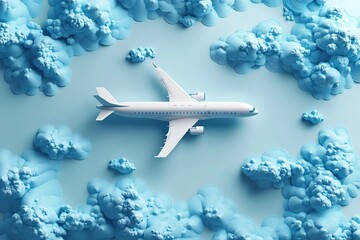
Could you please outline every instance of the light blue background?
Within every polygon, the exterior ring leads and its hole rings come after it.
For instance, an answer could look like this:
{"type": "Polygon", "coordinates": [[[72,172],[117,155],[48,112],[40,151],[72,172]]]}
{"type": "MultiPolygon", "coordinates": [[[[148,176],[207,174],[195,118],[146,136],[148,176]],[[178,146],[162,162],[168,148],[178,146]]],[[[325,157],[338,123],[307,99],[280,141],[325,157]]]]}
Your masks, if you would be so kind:
{"type": "MultiPolygon", "coordinates": [[[[32,97],[12,95],[7,84],[3,79],[3,70],[0,71],[1,80],[0,85],[0,146],[20,155],[24,149],[31,148],[32,139],[36,130],[46,124],[65,124],[91,141],[94,149],[85,161],[66,160],[63,164],[61,178],[65,200],[75,206],[85,203],[87,194],[86,185],[91,178],[103,178],[114,181],[120,177],[107,169],[107,163],[111,158],[125,157],[136,163],[137,169],[130,177],[143,179],[155,191],[167,193],[175,199],[184,200],[194,195],[199,187],[210,184],[218,186],[226,197],[233,199],[239,207],[239,212],[260,222],[264,217],[274,214],[282,215],[282,198],[279,190],[255,191],[239,174],[242,161],[248,156],[259,155],[272,147],[280,147],[286,150],[292,155],[298,156],[302,144],[316,142],[318,130],[325,127],[343,126],[350,130],[355,150],[360,154],[360,113],[357,106],[360,99],[360,86],[355,85],[353,89],[346,91],[329,102],[316,100],[299,89],[295,80],[289,75],[272,73],[263,68],[253,71],[246,75],[238,75],[231,68],[218,65],[209,58],[209,46],[221,36],[229,34],[241,28],[249,29],[261,21],[271,18],[279,19],[288,30],[292,23],[283,22],[282,7],[270,8],[263,5],[252,5],[246,13],[236,13],[225,19],[220,19],[215,27],[209,28],[198,23],[190,29],[169,25],[161,20],[135,23],[129,37],[109,47],[104,47],[80,57],[76,57],[71,65],[73,72],[73,79],[70,85],[60,91],[55,97],[46,97],[41,94],[32,97]],[[201,122],[205,127],[205,134],[201,136],[186,136],[167,159],[154,159],[163,143],[163,139],[167,131],[167,123],[148,120],[123,119],[114,115],[102,122],[94,122],[98,111],[95,107],[98,102],[91,96],[96,93],[95,87],[100,86],[106,87],[119,101],[166,101],[166,92],[156,75],[150,59],[140,64],[131,65],[124,60],[129,50],[141,46],[154,48],[157,54],[154,61],[166,71],[188,92],[205,91],[208,101],[241,101],[250,103],[260,109],[260,114],[252,118],[201,122]],[[317,126],[308,126],[300,121],[301,113],[317,108],[326,117],[325,121],[317,126]]],[[[339,0],[333,2],[348,8],[353,15],[360,15],[360,3],[339,0]]],[[[344,209],[349,215],[360,212],[360,205],[353,204],[344,209]]]]}

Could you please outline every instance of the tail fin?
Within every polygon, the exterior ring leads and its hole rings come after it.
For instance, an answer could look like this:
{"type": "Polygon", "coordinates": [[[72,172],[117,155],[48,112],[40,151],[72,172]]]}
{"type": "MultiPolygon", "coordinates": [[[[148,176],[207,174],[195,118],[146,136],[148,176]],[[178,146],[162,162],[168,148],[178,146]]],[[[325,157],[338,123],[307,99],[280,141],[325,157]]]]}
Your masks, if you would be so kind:
{"type": "Polygon", "coordinates": [[[94,97],[103,105],[98,107],[101,110],[99,114],[96,119],[96,121],[102,121],[114,112],[113,110],[109,110],[101,107],[114,107],[121,106],[117,100],[104,88],[102,87],[97,87],[97,91],[98,95],[94,95],[94,97]]]}
{"type": "Polygon", "coordinates": [[[98,95],[94,95],[95,98],[104,106],[120,106],[118,102],[105,88],[101,87],[97,87],[96,90],[97,88],[98,95]]]}

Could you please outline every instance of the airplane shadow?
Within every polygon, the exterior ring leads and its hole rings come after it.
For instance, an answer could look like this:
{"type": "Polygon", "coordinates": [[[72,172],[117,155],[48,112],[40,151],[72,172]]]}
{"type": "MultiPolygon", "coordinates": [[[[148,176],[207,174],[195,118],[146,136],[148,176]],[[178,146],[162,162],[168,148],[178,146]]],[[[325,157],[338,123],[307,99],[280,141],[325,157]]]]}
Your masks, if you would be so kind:
{"type": "Polygon", "coordinates": [[[222,128],[233,128],[237,126],[241,125],[242,119],[236,118],[218,118],[216,119],[202,120],[197,123],[203,126],[213,127],[222,128]]]}
{"type": "MultiPolygon", "coordinates": [[[[163,101],[167,102],[168,100],[168,96],[167,98],[168,93],[167,93],[166,89],[163,84],[160,80],[158,75],[156,74],[155,69],[152,65],[152,63],[146,63],[149,65],[145,67],[148,74],[147,73],[146,81],[150,81],[153,88],[148,91],[154,91],[154,89],[157,93],[157,97],[156,101],[163,101]]],[[[135,64],[129,62],[125,60],[124,59],[125,64],[127,64],[129,68],[131,68],[135,71],[137,70],[139,66],[135,64]]],[[[144,99],[139,99],[139,101],[144,101],[144,99]]]]}
{"type": "MultiPolygon", "coordinates": [[[[169,122],[143,118],[133,118],[118,116],[114,114],[110,116],[101,122],[94,121],[99,111],[94,110],[93,114],[88,123],[83,125],[89,137],[97,138],[100,131],[104,136],[108,134],[111,136],[115,133],[120,136],[126,136],[129,134],[135,135],[137,138],[141,138],[145,132],[149,133],[149,131],[157,135],[156,139],[153,139],[154,143],[154,149],[152,152],[155,154],[159,152],[164,143],[163,141],[168,131],[168,123],[169,122]]],[[[213,119],[199,121],[195,126],[204,126],[206,134],[208,130],[211,135],[218,134],[224,135],[233,133],[234,131],[238,132],[244,129],[245,124],[244,119],[231,118],[213,119]]],[[[194,136],[187,133],[181,141],[192,143],[199,141],[207,136],[194,136]]],[[[161,159],[154,159],[151,155],[150,159],[155,161],[149,161],[158,166],[164,163],[161,159]]]]}
{"type": "Polygon", "coordinates": [[[308,121],[305,121],[305,120],[301,118],[300,120],[299,120],[301,125],[306,128],[309,129],[316,127],[316,123],[315,125],[308,121]]]}
{"type": "MultiPolygon", "coordinates": [[[[225,118],[223,119],[217,119],[201,120],[194,125],[197,126],[204,126],[204,133],[205,135],[208,130],[215,132],[221,131],[223,133],[231,131],[231,132],[236,130],[238,128],[242,127],[242,123],[241,119],[229,118],[225,118]]],[[[183,139],[187,141],[193,141],[197,139],[196,136],[192,136],[191,134],[186,134],[183,139]]]]}
{"type": "Polygon", "coordinates": [[[143,131],[141,130],[150,128],[159,129],[159,131],[167,132],[167,122],[159,121],[150,119],[140,118],[135,118],[123,117],[113,114],[108,117],[104,120],[100,122],[94,120],[98,114],[98,111],[94,111],[91,117],[87,118],[90,120],[82,126],[88,134],[92,133],[92,135],[96,136],[98,132],[105,133],[115,132],[119,134],[126,134],[130,132],[134,132],[139,131],[139,135],[143,131]]]}
{"type": "MultiPolygon", "coordinates": [[[[150,119],[142,118],[131,118],[118,116],[114,115],[110,115],[107,119],[102,122],[102,124],[98,124],[94,121],[92,121],[91,125],[95,124],[99,127],[107,129],[110,128],[116,131],[116,129],[121,129],[128,128],[126,129],[137,128],[149,128],[149,127],[158,129],[165,136],[168,130],[168,121],[162,121],[150,119]]],[[[216,119],[202,120],[198,122],[194,126],[204,126],[206,132],[208,128],[212,131],[220,131],[222,132],[235,131],[244,126],[242,119],[231,118],[227,119],[216,119]]],[[[184,135],[184,140],[189,141],[186,139],[197,139],[189,134],[184,135]]],[[[90,119],[95,119],[98,113],[94,113],[94,117],[90,119]]]]}
{"type": "MultiPolygon", "coordinates": [[[[116,126],[150,126],[166,124],[167,126],[167,122],[144,118],[134,118],[118,116],[114,114],[111,114],[107,119],[103,121],[103,125],[116,126]]],[[[96,119],[96,115],[97,115],[96,113],[95,117],[96,119]]]]}
{"type": "Polygon", "coordinates": [[[158,94],[160,100],[158,101],[163,101],[168,102],[168,94],[165,87],[161,81],[160,81],[158,76],[154,74],[150,74],[152,75],[149,75],[149,81],[151,81],[153,87],[158,94]]]}
{"type": "MultiPolygon", "coordinates": [[[[112,114],[103,121],[107,125],[130,125],[128,126],[135,125],[133,126],[139,125],[143,125],[147,126],[154,125],[166,125],[166,129],[168,124],[168,122],[167,121],[163,121],[146,118],[135,118],[118,116],[114,114],[112,114]]],[[[206,127],[226,129],[232,129],[241,125],[242,125],[243,119],[239,118],[216,118],[218,119],[199,120],[195,125],[200,125],[206,127]]],[[[95,111],[92,119],[95,119],[99,112],[95,111]]]]}

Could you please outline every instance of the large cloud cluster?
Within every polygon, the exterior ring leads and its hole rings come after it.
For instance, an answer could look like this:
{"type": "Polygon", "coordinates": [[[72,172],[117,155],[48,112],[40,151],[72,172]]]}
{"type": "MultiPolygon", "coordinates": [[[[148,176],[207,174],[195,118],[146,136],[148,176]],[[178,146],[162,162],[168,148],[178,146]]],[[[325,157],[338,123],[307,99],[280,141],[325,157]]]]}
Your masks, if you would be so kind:
{"type": "MultiPolygon", "coordinates": [[[[2,216],[0,223],[0,235],[5,239],[39,240],[43,239],[70,240],[114,240],[133,239],[162,240],[167,239],[192,240],[199,239],[206,228],[213,232],[213,240],[250,239],[266,240],[275,239],[283,240],[298,239],[357,239],[360,231],[360,221],[357,216],[348,221],[344,218],[341,207],[349,204],[349,199],[358,196],[360,176],[358,160],[352,148],[349,136],[346,130],[342,128],[320,130],[318,144],[303,145],[300,158],[292,158],[283,151],[278,149],[269,151],[261,157],[250,158],[244,162],[242,171],[261,188],[281,188],[284,199],[284,216],[264,218],[260,227],[247,218],[236,213],[236,204],[223,196],[219,190],[213,187],[203,187],[189,200],[181,202],[172,200],[168,195],[154,193],[140,180],[121,179],[114,183],[99,179],[94,179],[88,183],[88,203],[75,209],[65,203],[61,194],[61,187],[57,179],[61,161],[49,161],[50,155],[38,149],[25,151],[20,158],[6,150],[0,150],[0,212],[2,216]]],[[[61,131],[61,139],[71,139],[73,134],[69,131],[61,131]]],[[[50,127],[42,127],[37,135],[45,130],[50,127]]]]}
{"type": "MultiPolygon", "coordinates": [[[[185,27],[191,27],[197,20],[207,26],[213,26],[219,18],[227,17],[234,11],[245,11],[250,3],[262,3],[270,7],[281,5],[281,0],[228,0],[224,1],[212,0],[177,0],[173,1],[157,0],[96,0],[92,1],[78,0],[57,0],[49,1],[49,11],[43,29],[30,20],[40,14],[41,1],[10,1],[0,2],[0,31],[3,35],[0,41],[0,57],[6,68],[6,79],[14,93],[19,94],[35,95],[39,90],[50,96],[55,95],[59,88],[67,85],[71,78],[70,62],[73,55],[81,55],[88,51],[94,51],[100,46],[107,46],[127,37],[131,29],[133,21],[143,21],[150,19],[162,18],[170,24],[181,24],[185,27]]],[[[283,36],[280,25],[274,21],[260,24],[251,31],[239,31],[211,45],[211,58],[219,64],[229,64],[237,72],[242,74],[265,65],[272,71],[291,73],[298,81],[299,87],[319,99],[329,99],[359,81],[359,36],[356,19],[349,16],[338,8],[325,6],[326,0],[284,0],[284,14],[288,20],[295,20],[296,24],[293,28],[291,36],[283,36]]],[[[127,58],[135,61],[144,60],[139,51],[127,58]]]]}
{"type": "Polygon", "coordinates": [[[12,1],[0,1],[0,59],[5,67],[5,80],[8,82],[13,93],[20,94],[34,95],[41,91],[48,96],[52,96],[56,94],[59,88],[65,86],[70,82],[71,76],[71,70],[69,66],[73,54],[71,49],[67,47],[64,43],[57,41],[43,34],[43,31],[39,25],[30,20],[40,15],[41,9],[42,1],[18,0],[12,1]]]}
{"type": "Polygon", "coordinates": [[[72,75],[69,65],[71,61],[72,54],[72,50],[63,43],[44,35],[39,25],[32,22],[27,22],[23,19],[19,19],[8,23],[0,22],[0,53],[0,58],[6,68],[5,75],[5,79],[9,84],[12,91],[16,94],[21,94],[34,95],[41,91],[46,95],[50,96],[55,95],[58,91],[59,87],[64,87],[69,83],[72,75]]]}
{"type": "Polygon", "coordinates": [[[155,194],[145,187],[143,183],[139,182],[134,182],[128,179],[123,179],[112,185],[107,182],[100,180],[94,180],[89,183],[88,190],[90,195],[88,201],[92,206],[98,206],[101,211],[111,224],[114,230],[114,235],[116,239],[196,239],[198,235],[203,229],[201,220],[191,216],[186,208],[181,210],[184,212],[180,214],[181,209],[173,207],[172,200],[166,196],[155,194]]]}
{"type": "Polygon", "coordinates": [[[244,238],[251,237],[257,239],[290,239],[290,231],[283,218],[274,217],[264,220],[261,227],[257,227],[254,222],[236,213],[236,205],[230,200],[223,197],[220,191],[213,187],[204,187],[199,190],[196,195],[187,201],[174,201],[169,196],[152,192],[144,183],[138,180],[122,179],[113,184],[101,179],[94,179],[88,183],[88,203],[77,208],[73,208],[65,203],[61,194],[61,188],[57,179],[60,168],[60,161],[49,161],[49,157],[58,157],[58,155],[49,155],[48,150],[56,149],[56,146],[65,145],[68,140],[73,138],[72,132],[66,127],[57,128],[46,126],[39,129],[35,138],[49,143],[46,151],[38,147],[33,150],[28,150],[20,158],[6,150],[0,150],[0,212],[2,216],[0,223],[0,235],[5,239],[41,240],[45,239],[68,240],[84,240],[88,239],[97,240],[130,239],[167,240],[194,240],[199,239],[206,228],[214,232],[214,240],[244,238]],[[49,136],[58,140],[48,142],[49,136]]]}
{"type": "Polygon", "coordinates": [[[281,26],[272,20],[265,21],[256,26],[252,31],[241,30],[227,37],[222,37],[219,41],[212,44],[210,48],[210,57],[219,64],[226,64],[230,66],[238,73],[244,74],[252,68],[258,68],[265,65],[270,71],[290,73],[298,82],[299,88],[311,94],[314,98],[328,100],[359,82],[360,60],[360,32],[357,19],[348,15],[345,11],[337,7],[329,7],[318,1],[309,3],[309,1],[286,1],[287,5],[299,12],[290,35],[281,34],[281,26]],[[307,8],[315,4],[317,7],[310,7],[311,11],[307,8]],[[301,5],[307,10],[302,11],[301,5]],[[276,30],[277,35],[272,34],[276,30]]]}
{"type": "MultiPolygon", "coordinates": [[[[87,51],[93,51],[102,46],[112,45],[116,40],[125,39],[129,34],[134,21],[143,21],[147,19],[155,19],[161,17],[170,24],[181,24],[186,27],[192,26],[197,20],[208,26],[213,26],[218,18],[229,16],[232,11],[245,11],[251,2],[257,3],[262,1],[248,0],[223,1],[211,0],[190,0],[182,1],[178,0],[171,2],[163,0],[96,0],[92,1],[78,0],[55,0],[49,1],[48,19],[42,24],[43,28],[31,20],[41,14],[42,0],[5,0],[0,2],[0,59],[5,67],[5,78],[14,94],[34,95],[41,91],[48,96],[54,96],[60,88],[68,85],[72,77],[72,73],[69,65],[73,56],[83,55],[87,51]]],[[[141,52],[136,52],[128,58],[134,61],[145,60],[141,52]]],[[[272,7],[280,4],[279,0],[264,1],[264,3],[272,7]]]]}
{"type": "MultiPolygon", "coordinates": [[[[349,226],[349,222],[345,218],[341,210],[341,206],[345,206],[349,204],[350,199],[357,196],[359,192],[360,174],[353,169],[359,169],[358,159],[352,148],[349,136],[346,130],[342,128],[320,130],[318,138],[318,144],[311,144],[303,146],[301,150],[301,156],[296,160],[282,153],[282,165],[290,166],[291,170],[290,174],[283,180],[281,189],[284,199],[284,215],[285,221],[291,230],[292,239],[354,239],[352,233],[348,232],[349,226]],[[348,237],[340,238],[345,235],[348,237]]],[[[279,156],[279,150],[272,150],[260,158],[254,158],[250,161],[245,161],[242,169],[244,174],[254,181],[259,187],[264,187],[262,180],[257,175],[272,176],[265,187],[277,187],[277,185],[273,185],[273,179],[281,179],[281,175],[279,171],[274,171],[273,168],[267,168],[263,167],[274,163],[273,157],[269,159],[269,156],[279,156]],[[253,171],[248,171],[249,167],[253,171]]],[[[353,218],[351,222],[355,222],[357,218],[353,218]]]]}

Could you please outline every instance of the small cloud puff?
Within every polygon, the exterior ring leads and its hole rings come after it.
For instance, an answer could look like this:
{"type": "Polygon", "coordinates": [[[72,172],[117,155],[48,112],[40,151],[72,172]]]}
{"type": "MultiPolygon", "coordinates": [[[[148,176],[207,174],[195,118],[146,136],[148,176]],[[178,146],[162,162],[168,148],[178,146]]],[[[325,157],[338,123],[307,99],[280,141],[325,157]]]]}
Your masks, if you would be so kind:
{"type": "Polygon", "coordinates": [[[136,170],[134,163],[130,162],[128,159],[124,158],[121,158],[117,159],[113,159],[109,162],[108,167],[115,170],[121,174],[128,174],[136,170]]]}
{"type": "Polygon", "coordinates": [[[314,125],[321,123],[324,119],[323,115],[316,110],[312,110],[311,112],[304,112],[302,115],[302,119],[305,121],[310,123],[314,125]]]}
{"type": "Polygon", "coordinates": [[[132,63],[137,63],[145,61],[145,60],[147,57],[154,58],[156,54],[152,48],[146,48],[148,47],[142,48],[144,47],[138,47],[140,48],[132,49],[126,57],[126,60],[132,63]]]}
{"type": "Polygon", "coordinates": [[[35,137],[33,141],[34,147],[43,153],[47,155],[50,159],[54,160],[73,159],[82,160],[86,158],[89,153],[91,149],[91,145],[89,141],[72,132],[67,126],[55,126],[49,125],[40,128],[37,132],[35,137]]]}

